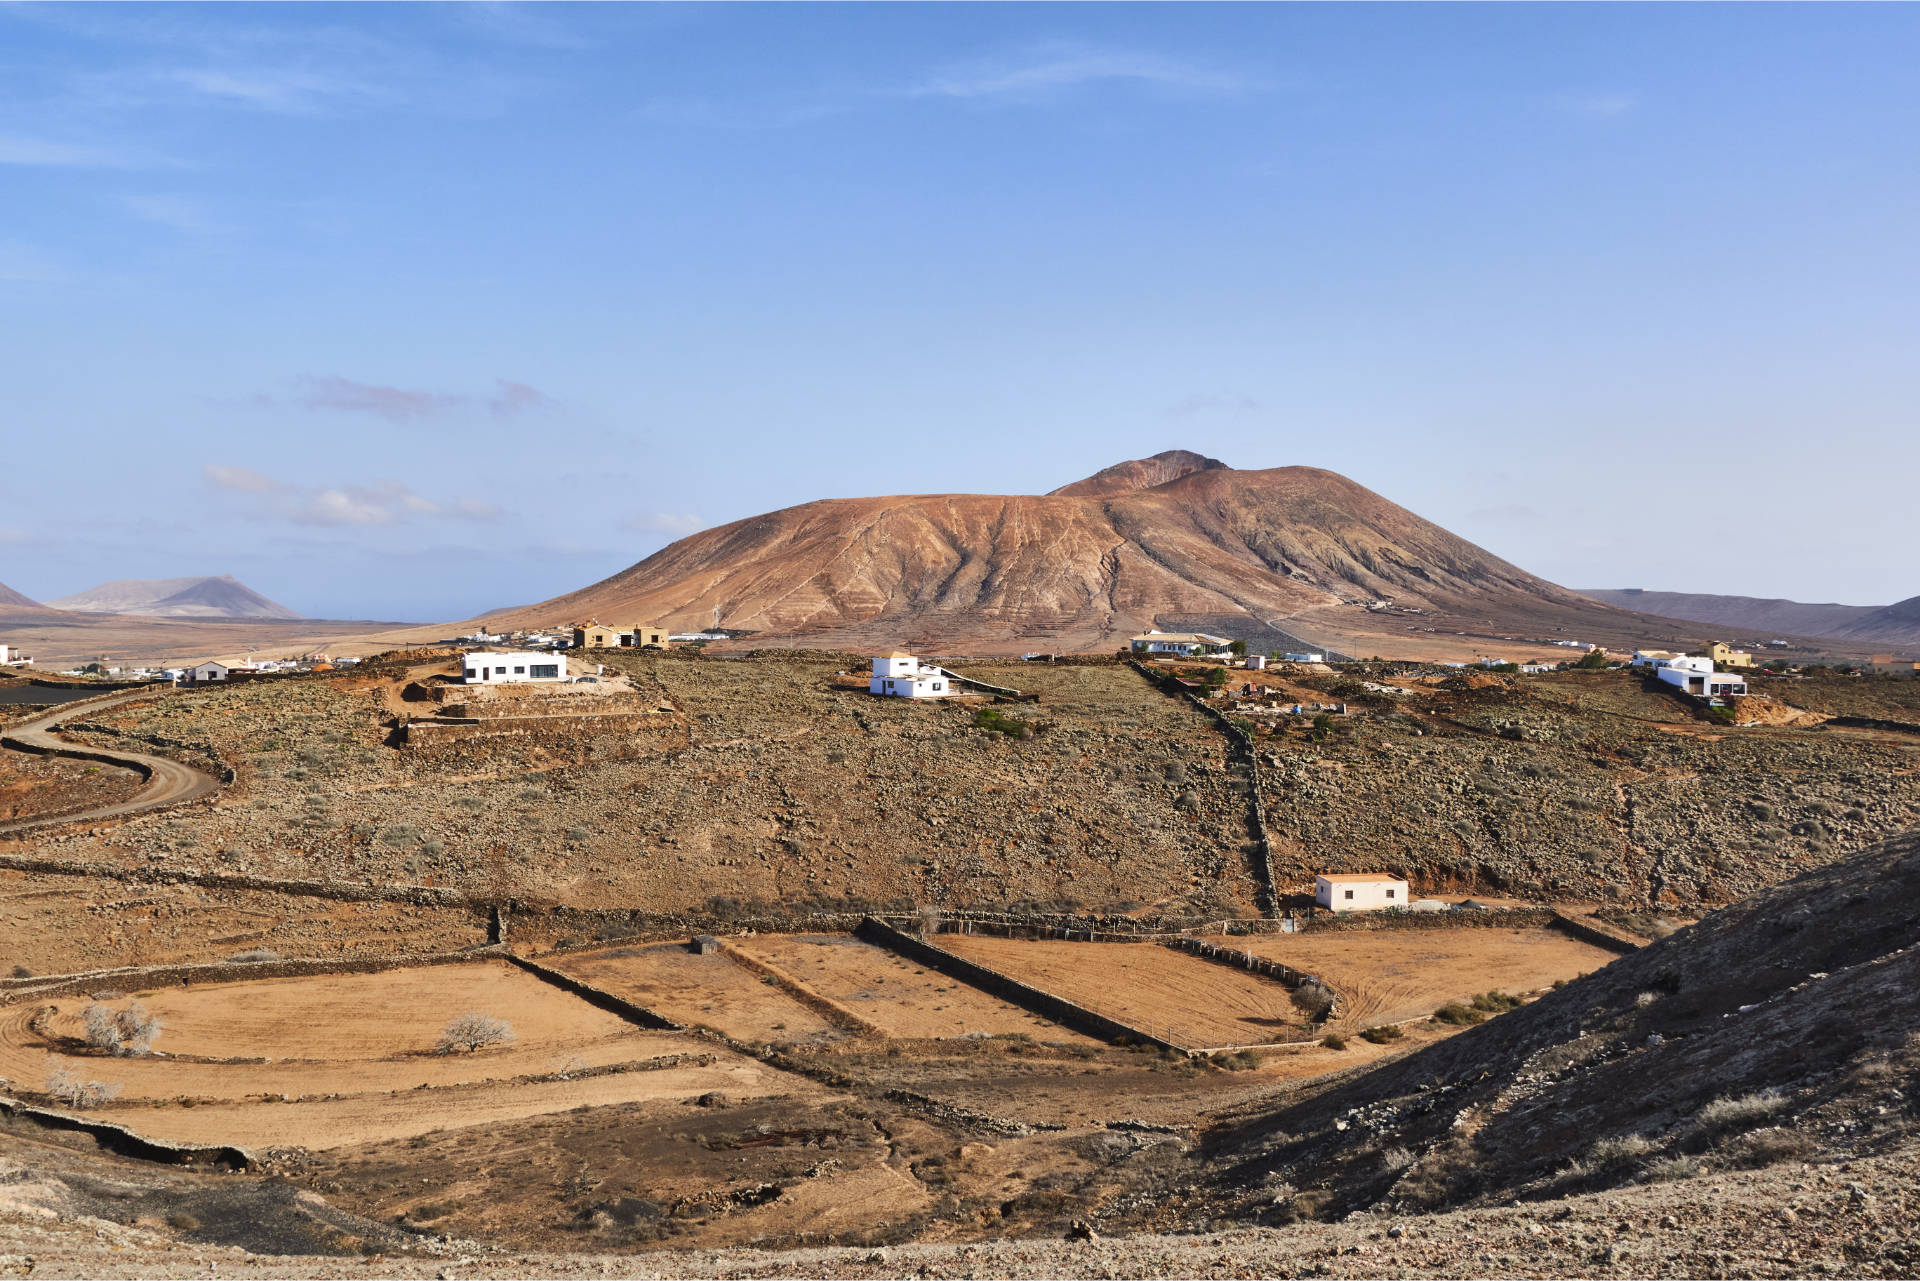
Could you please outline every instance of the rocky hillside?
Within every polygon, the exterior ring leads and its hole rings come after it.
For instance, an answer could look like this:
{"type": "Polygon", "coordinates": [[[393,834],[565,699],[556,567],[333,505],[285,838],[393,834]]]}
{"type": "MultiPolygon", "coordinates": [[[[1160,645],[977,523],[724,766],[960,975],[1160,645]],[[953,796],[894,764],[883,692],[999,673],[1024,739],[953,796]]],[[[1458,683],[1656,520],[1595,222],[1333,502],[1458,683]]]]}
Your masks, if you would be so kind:
{"type": "Polygon", "coordinates": [[[0,582],[0,606],[15,607],[36,608],[38,603],[0,582]]]}
{"type": "Polygon", "coordinates": [[[1529,574],[1337,474],[1304,466],[1242,472],[1182,450],[1122,464],[1045,496],[938,495],[822,500],[690,535],[608,580],[492,621],[509,625],[547,625],[595,615],[604,621],[661,620],[676,628],[721,624],[787,643],[854,648],[882,642],[953,654],[1110,648],[1165,616],[1229,616],[1261,623],[1331,610],[1371,621],[1367,604],[1389,598],[1409,618],[1546,634],[1638,635],[1638,620],[1529,574]]]}
{"type": "Polygon", "coordinates": [[[129,614],[166,618],[300,620],[303,616],[251,590],[228,574],[208,577],[149,580],[116,580],[48,603],[49,607],[83,613],[129,614]]]}
{"type": "MultiPolygon", "coordinates": [[[[1582,589],[1582,594],[1606,604],[1650,614],[1708,624],[1734,632],[1743,637],[1762,640],[1779,636],[1842,637],[1890,607],[1858,606],[1827,603],[1806,603],[1784,599],[1630,589],[1582,589]]],[[[1914,620],[1915,635],[1920,637],[1920,618],[1914,620]]]]}
{"type": "MultiPolygon", "coordinates": [[[[1514,1012],[1308,1098],[1249,1119],[1218,1140],[1216,1184],[1254,1218],[1283,1217],[1296,1198],[1328,1218],[1356,1209],[1495,1204],[1793,1161],[1833,1163],[1912,1150],[1920,1141],[1920,1101],[1914,1093],[1920,1046],[1910,1033],[1920,1019],[1920,835],[1910,833],[1757,894],[1514,1012]]],[[[1885,1206],[1884,1212],[1911,1225],[1911,1207],[1885,1206]]],[[[1809,1187],[1807,1202],[1830,1200],[1809,1187]]]]}
{"type": "Polygon", "coordinates": [[[1920,595],[1878,609],[1853,621],[1837,634],[1842,639],[1879,645],[1884,644],[1903,648],[1903,652],[1910,653],[1920,646],[1920,595]]]}

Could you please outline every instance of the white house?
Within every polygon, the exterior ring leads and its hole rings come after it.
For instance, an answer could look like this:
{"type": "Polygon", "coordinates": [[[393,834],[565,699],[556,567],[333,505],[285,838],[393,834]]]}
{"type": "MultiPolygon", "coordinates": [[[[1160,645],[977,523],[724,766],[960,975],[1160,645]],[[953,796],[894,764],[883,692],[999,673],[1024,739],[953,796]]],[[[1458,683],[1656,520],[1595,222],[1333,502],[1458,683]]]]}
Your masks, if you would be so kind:
{"type": "Polygon", "coordinates": [[[561,681],[567,678],[567,659],[561,655],[529,651],[475,652],[463,656],[463,682],[467,684],[485,684],[561,681]]]}
{"type": "Polygon", "coordinates": [[[1325,663],[1325,654],[1320,652],[1300,652],[1283,654],[1283,661],[1291,663],[1325,663]]]}
{"type": "Polygon", "coordinates": [[[1244,665],[1247,670],[1264,670],[1267,661],[1264,655],[1248,655],[1244,661],[1244,665]]]}
{"type": "Polygon", "coordinates": [[[0,666],[30,666],[33,660],[17,648],[0,644],[0,666]]]}
{"type": "Polygon", "coordinates": [[[1747,695],[1748,689],[1745,677],[1729,673],[1715,673],[1711,660],[1703,658],[1683,658],[1675,659],[1658,667],[1655,673],[1658,679],[1691,694],[1712,698],[1730,695],[1747,695]]]}
{"type": "Polygon", "coordinates": [[[176,683],[191,684],[222,682],[228,680],[233,669],[226,665],[215,661],[211,660],[183,670],[176,683]]]}
{"type": "Polygon", "coordinates": [[[1408,907],[1410,900],[1408,881],[1382,873],[1361,874],[1323,874],[1316,877],[1316,902],[1321,906],[1339,912],[1408,907]]]}
{"type": "Polygon", "coordinates": [[[937,666],[922,664],[916,657],[900,652],[874,657],[869,689],[873,695],[915,698],[946,697],[954,693],[951,677],[937,666]]]}
{"type": "Polygon", "coordinates": [[[1173,654],[1184,657],[1201,656],[1221,656],[1230,653],[1232,642],[1229,638],[1197,633],[1166,633],[1153,630],[1148,633],[1130,637],[1130,648],[1134,653],[1173,654]]]}
{"type": "Polygon", "coordinates": [[[1631,668],[1659,668],[1682,656],[1668,651],[1640,651],[1636,650],[1630,663],[1631,668]]]}

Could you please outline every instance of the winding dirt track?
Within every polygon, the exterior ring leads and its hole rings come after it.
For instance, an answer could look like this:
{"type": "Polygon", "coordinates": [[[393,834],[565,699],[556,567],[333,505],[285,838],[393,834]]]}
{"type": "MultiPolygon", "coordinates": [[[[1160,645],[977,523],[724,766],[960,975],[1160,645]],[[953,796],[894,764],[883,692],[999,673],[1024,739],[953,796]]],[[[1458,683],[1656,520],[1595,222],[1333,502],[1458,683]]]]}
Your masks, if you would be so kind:
{"type": "Polygon", "coordinates": [[[30,818],[0,825],[0,836],[56,823],[61,824],[123,817],[216,794],[221,784],[212,777],[179,762],[161,757],[112,749],[77,746],[55,737],[52,731],[65,721],[99,712],[135,698],[150,696],[152,691],[138,690],[119,695],[70,703],[33,721],[26,722],[0,737],[0,745],[18,750],[109,762],[136,770],[148,780],[144,788],[127,802],[73,813],[30,818]]]}

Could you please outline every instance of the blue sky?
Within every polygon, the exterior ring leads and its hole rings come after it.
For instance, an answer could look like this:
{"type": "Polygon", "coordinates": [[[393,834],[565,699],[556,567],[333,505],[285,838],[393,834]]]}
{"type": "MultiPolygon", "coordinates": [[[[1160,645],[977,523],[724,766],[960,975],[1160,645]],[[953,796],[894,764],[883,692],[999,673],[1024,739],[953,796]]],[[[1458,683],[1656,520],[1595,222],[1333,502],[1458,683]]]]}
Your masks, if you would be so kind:
{"type": "Polygon", "coordinates": [[[1636,586],[1880,604],[1914,594],[1920,419],[1920,9],[1912,6],[741,6],[8,6],[0,9],[0,370],[6,378],[0,581],[44,600],[109,578],[227,572],[313,616],[437,619],[546,597],[619,570],[689,530],[820,497],[899,492],[1042,492],[1123,458],[1188,446],[1246,468],[1307,464],[1335,469],[1537,573],[1573,586],[1636,586]]]}

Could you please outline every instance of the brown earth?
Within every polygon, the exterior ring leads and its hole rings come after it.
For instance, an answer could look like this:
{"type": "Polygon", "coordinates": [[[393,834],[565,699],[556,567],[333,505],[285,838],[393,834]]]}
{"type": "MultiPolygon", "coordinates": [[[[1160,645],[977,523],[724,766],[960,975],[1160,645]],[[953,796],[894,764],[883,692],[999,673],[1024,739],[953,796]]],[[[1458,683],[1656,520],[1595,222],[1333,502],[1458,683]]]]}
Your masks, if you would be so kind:
{"type": "Polygon", "coordinates": [[[1615,954],[1555,930],[1478,928],[1307,932],[1290,935],[1218,936],[1211,941],[1277,960],[1323,979],[1341,995],[1334,1028],[1349,1029],[1430,1015],[1442,1005],[1496,989],[1515,996],[1534,993],[1592,972],[1614,960],[1615,954]]]}
{"type": "Polygon", "coordinates": [[[796,1042],[833,1039],[843,1034],[828,1019],[722,954],[695,955],[680,941],[551,956],[543,961],[561,972],[644,1007],[684,1026],[704,1026],[743,1041],[796,1042]]]}
{"type": "Polygon", "coordinates": [[[1368,653],[1348,639],[1372,628],[1366,604],[1388,598],[1402,611],[1393,630],[1403,636],[1409,619],[1544,638],[1572,635],[1608,644],[1669,634],[1673,624],[1619,611],[1538,579],[1334,473],[1303,467],[1241,472],[1177,451],[1115,467],[1045,496],[928,495],[820,501],[736,522],[689,536],[601,583],[492,619],[512,628],[565,624],[584,617],[659,620],[679,630],[709,626],[717,608],[723,626],[756,632],[754,642],[849,648],[902,645],[917,652],[978,654],[1112,649],[1167,615],[1237,616],[1278,625],[1347,652],[1368,653]]]}
{"type": "Polygon", "coordinates": [[[132,798],[140,789],[144,780],[134,771],[96,763],[0,749],[0,823],[42,819],[122,803],[132,798]]]}
{"type": "Polygon", "coordinates": [[[732,945],[782,968],[828,998],[840,1002],[891,1037],[936,1038],[970,1035],[1003,1035],[1021,1033],[1074,1042],[1083,1039],[1028,1012],[859,939],[844,935],[760,935],[731,941],[732,945]]]}
{"type": "Polygon", "coordinates": [[[1281,983],[1155,944],[1086,943],[1017,940],[980,935],[943,934],[934,941],[940,947],[1024,983],[1069,1000],[1151,1034],[1190,1048],[1241,1046],[1312,1038],[1305,1017],[1281,983]]]}

